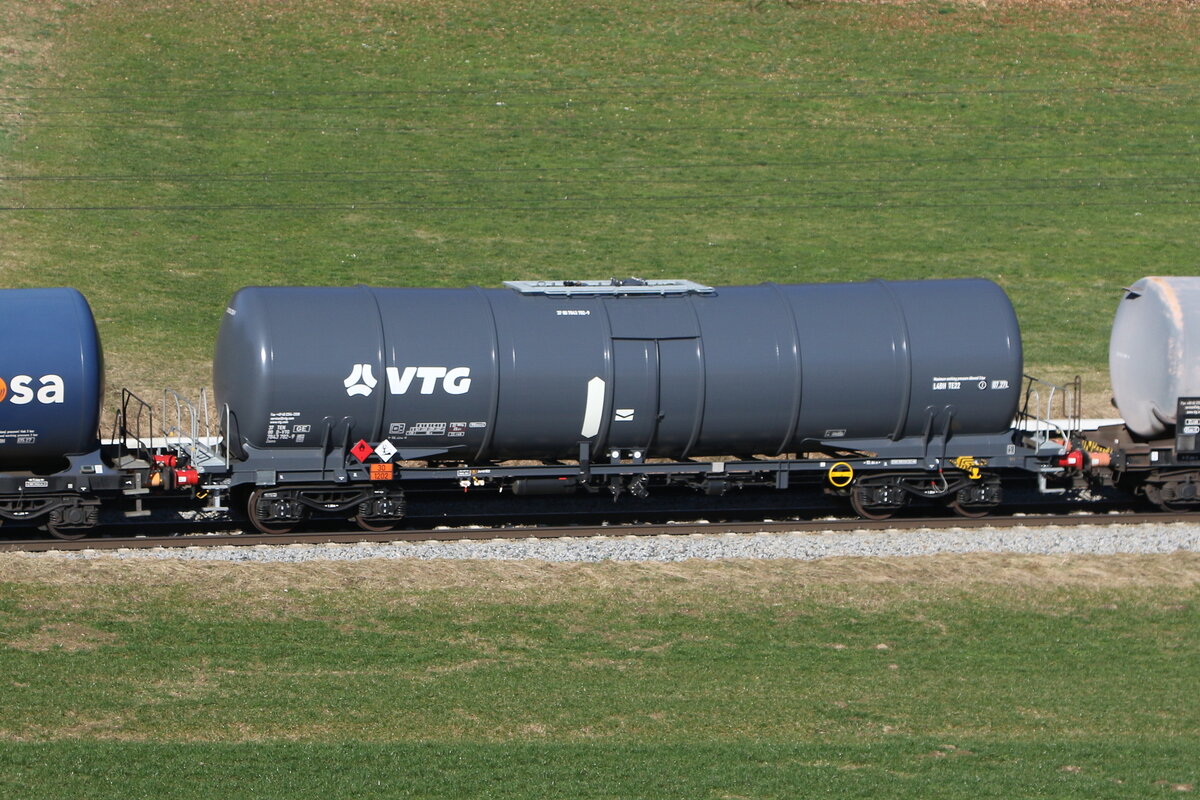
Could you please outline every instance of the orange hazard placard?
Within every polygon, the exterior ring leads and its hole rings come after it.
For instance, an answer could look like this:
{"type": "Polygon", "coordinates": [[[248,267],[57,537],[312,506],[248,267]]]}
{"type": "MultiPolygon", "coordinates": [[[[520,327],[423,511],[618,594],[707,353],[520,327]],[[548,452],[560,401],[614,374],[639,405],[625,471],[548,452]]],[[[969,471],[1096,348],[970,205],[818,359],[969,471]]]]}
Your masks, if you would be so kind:
{"type": "Polygon", "coordinates": [[[370,479],[374,481],[387,481],[393,479],[394,471],[394,465],[390,463],[376,463],[369,465],[370,475],[370,479]]]}

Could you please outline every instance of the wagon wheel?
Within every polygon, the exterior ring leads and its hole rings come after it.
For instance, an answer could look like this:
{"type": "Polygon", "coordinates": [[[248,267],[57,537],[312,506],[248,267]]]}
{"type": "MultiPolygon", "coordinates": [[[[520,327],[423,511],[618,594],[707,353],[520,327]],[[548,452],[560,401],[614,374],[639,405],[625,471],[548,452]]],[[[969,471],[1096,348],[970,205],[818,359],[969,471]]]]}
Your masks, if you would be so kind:
{"type": "Polygon", "coordinates": [[[259,532],[270,535],[282,535],[291,533],[295,530],[296,522],[286,524],[272,525],[263,522],[257,519],[252,519],[253,525],[259,532]]]}
{"type": "Polygon", "coordinates": [[[85,537],[88,533],[89,528],[72,527],[64,524],[64,515],[61,509],[55,509],[48,514],[45,527],[50,535],[61,540],[77,540],[85,537]]]}
{"type": "Polygon", "coordinates": [[[887,520],[895,514],[899,507],[889,507],[869,506],[864,503],[861,488],[857,486],[850,490],[850,500],[853,510],[861,517],[868,520],[878,521],[887,520]]]}
{"type": "Polygon", "coordinates": [[[989,515],[999,507],[1000,489],[1000,481],[990,481],[986,483],[974,483],[965,488],[961,487],[946,496],[946,506],[957,515],[964,518],[973,519],[983,518],[989,515]],[[983,502],[979,502],[979,498],[985,498],[983,502]],[[970,502],[973,498],[977,502],[970,502]]]}
{"type": "Polygon", "coordinates": [[[250,520],[256,529],[262,533],[270,535],[281,535],[293,532],[300,519],[290,520],[285,522],[271,523],[262,520],[258,512],[258,508],[266,489],[257,489],[251,493],[247,503],[247,509],[250,520]]]}
{"type": "Polygon", "coordinates": [[[1176,494],[1177,488],[1170,484],[1153,484],[1147,483],[1144,488],[1144,492],[1147,499],[1158,508],[1162,510],[1177,513],[1186,513],[1200,511],[1200,498],[1181,498],[1176,494]],[[1172,489],[1168,497],[1168,488],[1172,489]]]}
{"type": "Polygon", "coordinates": [[[1177,513],[1194,513],[1200,510],[1200,506],[1194,501],[1170,500],[1160,499],[1155,503],[1161,510],[1177,513]]]}
{"type": "Polygon", "coordinates": [[[988,516],[994,508],[990,506],[970,506],[962,504],[955,495],[947,502],[947,507],[957,515],[964,518],[973,519],[982,518],[988,516]]]}
{"type": "Polygon", "coordinates": [[[386,532],[394,530],[397,526],[400,520],[387,519],[373,520],[366,518],[361,510],[354,517],[354,521],[362,530],[370,532],[386,532]]]}

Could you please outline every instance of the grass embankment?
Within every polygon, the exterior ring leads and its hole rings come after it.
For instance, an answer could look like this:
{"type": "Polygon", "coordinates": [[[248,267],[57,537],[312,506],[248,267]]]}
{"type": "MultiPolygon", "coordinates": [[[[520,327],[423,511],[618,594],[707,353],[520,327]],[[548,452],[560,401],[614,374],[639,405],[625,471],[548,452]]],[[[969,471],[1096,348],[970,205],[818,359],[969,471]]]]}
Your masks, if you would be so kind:
{"type": "Polygon", "coordinates": [[[394,562],[239,565],[0,558],[0,672],[6,676],[0,690],[0,795],[15,797],[446,796],[533,797],[1157,797],[1198,786],[1200,757],[1198,595],[1200,556],[1073,558],[975,556],[913,559],[620,566],[394,562]]]}
{"type": "Polygon", "coordinates": [[[806,3],[795,7],[716,0],[565,2],[217,2],[168,4],[122,0],[42,9],[42,4],[9,4],[4,13],[21,47],[7,46],[0,123],[0,285],[71,284],[88,293],[102,322],[114,386],[204,385],[215,331],[226,296],[243,284],[496,285],[505,278],[680,276],[712,283],[985,276],[1009,289],[1025,327],[1029,368],[1055,379],[1082,371],[1102,399],[1107,329],[1120,287],[1142,275],[1194,273],[1200,14],[1187,3],[806,3]]]}

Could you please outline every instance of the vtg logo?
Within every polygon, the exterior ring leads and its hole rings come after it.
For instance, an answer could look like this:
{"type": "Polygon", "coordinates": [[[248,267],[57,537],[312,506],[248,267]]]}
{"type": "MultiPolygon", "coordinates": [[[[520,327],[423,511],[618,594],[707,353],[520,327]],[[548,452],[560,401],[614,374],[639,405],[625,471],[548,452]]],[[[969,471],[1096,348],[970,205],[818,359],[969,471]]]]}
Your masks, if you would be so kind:
{"type": "MultiPolygon", "coordinates": [[[[415,382],[420,386],[419,393],[426,395],[433,394],[439,383],[443,391],[449,394],[466,394],[471,386],[470,367],[410,367],[402,369],[388,366],[385,370],[389,393],[399,395],[406,394],[415,382]]],[[[378,384],[371,364],[355,364],[349,375],[343,382],[348,396],[369,396],[378,384]]]]}
{"type": "Polygon", "coordinates": [[[372,365],[368,364],[356,364],[344,382],[348,396],[369,396],[378,382],[373,375],[372,365]]]}
{"type": "Polygon", "coordinates": [[[28,375],[15,375],[7,382],[0,377],[0,403],[12,396],[8,401],[15,405],[24,405],[36,401],[42,404],[60,404],[65,402],[65,388],[63,379],[54,373],[35,378],[28,375]],[[36,380],[37,386],[31,386],[36,380]]]}

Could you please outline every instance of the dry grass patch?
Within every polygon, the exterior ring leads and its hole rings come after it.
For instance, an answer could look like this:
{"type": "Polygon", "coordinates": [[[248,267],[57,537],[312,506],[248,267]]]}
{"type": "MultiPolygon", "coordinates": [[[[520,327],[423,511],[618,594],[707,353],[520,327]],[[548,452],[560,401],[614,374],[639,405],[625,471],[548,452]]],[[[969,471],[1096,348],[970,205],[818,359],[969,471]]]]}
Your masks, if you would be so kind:
{"type": "MultiPolygon", "coordinates": [[[[8,95],[12,85],[12,81],[2,78],[13,66],[26,68],[45,64],[54,41],[48,37],[38,37],[38,30],[54,24],[60,19],[65,7],[59,2],[11,2],[0,5],[0,68],[0,86],[8,95]]],[[[11,98],[5,97],[0,102],[11,102],[11,98]]]]}
{"type": "Polygon", "coordinates": [[[6,645],[11,648],[31,652],[44,652],[55,650],[69,652],[94,651],[101,647],[120,644],[117,635],[76,623],[57,623],[42,626],[37,632],[10,640],[6,645]]]}
{"type": "Polygon", "coordinates": [[[719,562],[566,564],[538,562],[375,560],[346,562],[320,561],[292,564],[238,564],[142,559],[99,558],[86,560],[16,554],[0,554],[0,574],[5,582],[54,588],[57,606],[95,600],[97,586],[133,587],[147,592],[183,588],[198,602],[258,607],[284,618],[294,609],[309,608],[307,594],[335,592],[351,594],[382,606],[420,604],[429,593],[466,607],[482,601],[536,605],[568,602],[582,594],[632,605],[665,597],[725,595],[757,604],[780,594],[844,595],[851,602],[868,603],[875,594],[871,587],[886,588],[890,597],[907,587],[938,587],[952,591],[975,585],[1011,589],[1192,587],[1200,584],[1200,553],[1182,552],[1165,555],[1044,556],[996,554],[945,555],[894,559],[866,558],[831,558],[818,561],[736,560],[719,562]]]}

